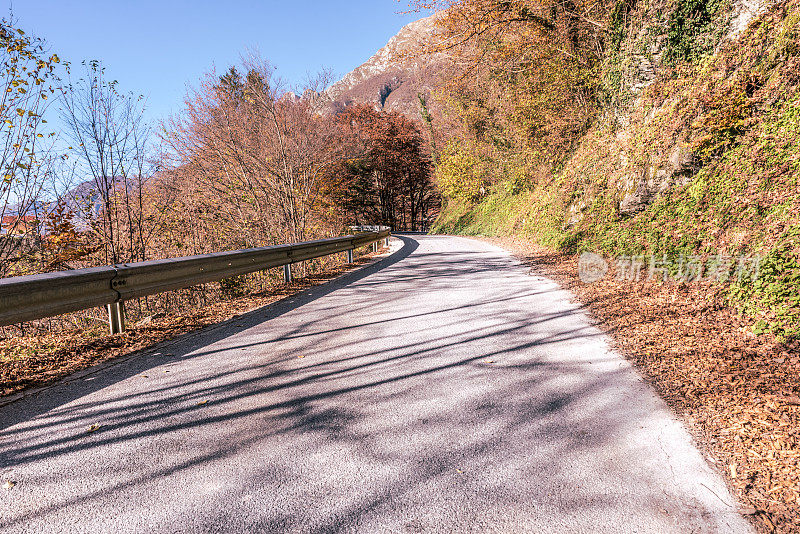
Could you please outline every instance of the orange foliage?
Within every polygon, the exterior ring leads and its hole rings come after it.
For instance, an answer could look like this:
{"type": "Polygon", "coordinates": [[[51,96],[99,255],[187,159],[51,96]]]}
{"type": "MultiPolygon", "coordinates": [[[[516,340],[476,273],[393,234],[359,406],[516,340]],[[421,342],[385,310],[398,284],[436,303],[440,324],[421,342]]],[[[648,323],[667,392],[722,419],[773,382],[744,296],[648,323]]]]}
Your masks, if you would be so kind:
{"type": "Polygon", "coordinates": [[[524,0],[456,0],[434,1],[417,0],[411,4],[418,9],[443,9],[437,20],[438,33],[422,47],[426,53],[447,54],[457,75],[445,88],[444,99],[450,112],[461,119],[462,134],[477,140],[489,155],[515,154],[522,157],[530,167],[540,167],[547,173],[560,163],[599,111],[599,72],[605,46],[608,15],[612,2],[524,0]]]}

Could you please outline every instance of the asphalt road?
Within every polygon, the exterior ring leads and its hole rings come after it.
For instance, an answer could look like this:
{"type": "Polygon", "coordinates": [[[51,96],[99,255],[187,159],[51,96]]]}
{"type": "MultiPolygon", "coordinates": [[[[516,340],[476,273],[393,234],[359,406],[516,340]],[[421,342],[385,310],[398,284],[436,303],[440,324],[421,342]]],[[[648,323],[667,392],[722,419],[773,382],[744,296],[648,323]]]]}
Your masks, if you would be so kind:
{"type": "Polygon", "coordinates": [[[551,281],[533,274],[502,250],[472,239],[405,235],[394,240],[396,251],[381,261],[328,284],[225,323],[0,408],[0,480],[15,480],[16,487],[0,490],[0,528],[5,532],[676,532],[747,532],[749,528],[721,479],[709,468],[681,424],[626,361],[609,349],[605,336],[588,320],[570,294],[551,281]]]}

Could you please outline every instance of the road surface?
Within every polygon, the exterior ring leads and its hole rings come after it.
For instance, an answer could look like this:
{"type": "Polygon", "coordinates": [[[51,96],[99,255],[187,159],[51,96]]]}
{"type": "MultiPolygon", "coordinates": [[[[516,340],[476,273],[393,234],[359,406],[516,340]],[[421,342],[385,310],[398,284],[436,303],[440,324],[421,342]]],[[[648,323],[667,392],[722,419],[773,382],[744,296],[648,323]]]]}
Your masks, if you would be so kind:
{"type": "Polygon", "coordinates": [[[375,264],[281,302],[41,392],[0,408],[0,480],[16,480],[14,488],[0,490],[0,528],[5,532],[605,532],[747,532],[749,528],[721,479],[709,468],[681,424],[628,363],[609,348],[606,337],[592,325],[573,298],[552,281],[536,275],[501,249],[468,238],[408,236],[393,239],[395,252],[375,264]]]}

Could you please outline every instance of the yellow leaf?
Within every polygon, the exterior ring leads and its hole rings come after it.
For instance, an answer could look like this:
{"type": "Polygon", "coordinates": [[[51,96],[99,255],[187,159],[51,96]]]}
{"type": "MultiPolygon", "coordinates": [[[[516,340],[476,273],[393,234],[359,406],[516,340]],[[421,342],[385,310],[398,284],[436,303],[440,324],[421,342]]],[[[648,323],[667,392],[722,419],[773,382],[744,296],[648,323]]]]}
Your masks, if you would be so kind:
{"type": "Polygon", "coordinates": [[[4,482],[3,487],[3,488],[8,490],[9,489],[13,488],[16,484],[16,482],[14,481],[8,480],[4,482]]]}
{"type": "Polygon", "coordinates": [[[93,424],[89,426],[87,430],[87,433],[91,433],[96,431],[102,426],[99,424],[93,424]]]}

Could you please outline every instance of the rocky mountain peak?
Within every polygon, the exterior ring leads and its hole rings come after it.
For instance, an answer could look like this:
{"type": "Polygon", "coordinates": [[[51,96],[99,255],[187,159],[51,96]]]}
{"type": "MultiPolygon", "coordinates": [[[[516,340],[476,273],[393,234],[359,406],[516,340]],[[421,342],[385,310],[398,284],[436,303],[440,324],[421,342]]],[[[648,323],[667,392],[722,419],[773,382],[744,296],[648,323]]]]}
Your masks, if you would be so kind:
{"type": "Polygon", "coordinates": [[[435,61],[423,61],[414,54],[419,44],[434,32],[436,14],[406,25],[379,50],[365,62],[328,88],[324,93],[324,112],[335,112],[353,104],[370,104],[378,110],[398,111],[414,118],[419,118],[419,106],[416,94],[429,92],[428,81],[436,68],[435,61]]]}

